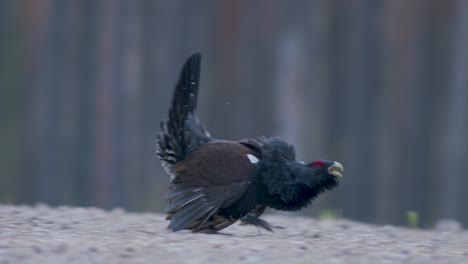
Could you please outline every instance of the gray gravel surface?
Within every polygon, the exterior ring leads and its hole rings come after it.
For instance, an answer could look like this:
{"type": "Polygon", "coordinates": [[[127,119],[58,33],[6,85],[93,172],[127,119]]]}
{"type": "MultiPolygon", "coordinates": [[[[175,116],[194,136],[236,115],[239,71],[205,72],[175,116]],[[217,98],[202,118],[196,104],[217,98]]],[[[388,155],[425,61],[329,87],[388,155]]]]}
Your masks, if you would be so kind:
{"type": "Polygon", "coordinates": [[[261,231],[254,227],[235,225],[223,230],[222,234],[209,235],[203,234],[194,234],[185,231],[174,233],[166,229],[167,223],[162,214],[140,213],[128,213],[121,210],[106,211],[94,208],[50,207],[41,205],[33,207],[0,205],[0,264],[33,263],[68,263],[193,263],[383,263],[468,263],[468,232],[453,228],[438,230],[417,230],[387,226],[376,226],[345,220],[318,220],[280,215],[268,215],[264,218],[273,224],[285,226],[285,229],[278,229],[273,233],[261,231]]]}

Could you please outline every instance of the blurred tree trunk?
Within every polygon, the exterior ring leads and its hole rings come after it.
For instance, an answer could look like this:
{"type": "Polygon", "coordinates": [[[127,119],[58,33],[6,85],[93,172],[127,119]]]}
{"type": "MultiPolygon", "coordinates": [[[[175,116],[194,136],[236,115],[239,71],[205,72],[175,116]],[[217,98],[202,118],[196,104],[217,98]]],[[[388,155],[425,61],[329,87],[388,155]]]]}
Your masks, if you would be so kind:
{"type": "Polygon", "coordinates": [[[93,109],[91,105],[95,84],[93,77],[95,70],[94,63],[88,55],[93,54],[93,29],[95,28],[93,6],[94,1],[73,2],[68,4],[55,1],[23,1],[22,10],[24,16],[25,38],[26,47],[25,51],[26,65],[23,74],[28,77],[23,80],[26,93],[24,109],[27,113],[25,135],[22,140],[24,153],[22,162],[28,165],[20,176],[22,182],[28,182],[27,187],[23,187],[21,197],[23,202],[37,201],[37,197],[42,197],[41,201],[56,204],[89,204],[89,180],[92,176],[90,166],[93,157],[90,147],[92,143],[90,135],[93,109]],[[85,13],[87,18],[84,22],[80,20],[85,13]]]}
{"type": "Polygon", "coordinates": [[[208,113],[207,126],[212,129],[213,135],[230,139],[236,139],[248,137],[255,135],[268,135],[272,133],[273,119],[272,93],[273,85],[272,76],[274,71],[273,60],[273,28],[276,22],[274,1],[244,1],[221,1],[216,3],[215,12],[215,21],[217,21],[214,34],[216,39],[221,40],[215,53],[217,59],[213,62],[216,66],[210,74],[216,76],[213,82],[213,90],[209,98],[209,108],[217,111],[208,113]],[[262,104],[258,106],[258,100],[262,100],[262,104]],[[257,14],[262,13],[261,20],[257,14]]]}
{"type": "Polygon", "coordinates": [[[18,202],[18,195],[22,182],[17,175],[22,175],[26,169],[24,167],[22,163],[22,157],[25,153],[23,147],[23,140],[25,128],[27,124],[24,120],[26,116],[24,109],[26,95],[23,90],[18,88],[23,86],[25,81],[22,71],[24,64],[24,55],[22,51],[24,49],[23,32],[23,26],[17,18],[21,12],[21,7],[19,1],[4,1],[0,3],[0,109],[0,203],[9,203],[18,202]]]}
{"type": "Polygon", "coordinates": [[[127,195],[123,186],[123,172],[126,168],[122,158],[123,152],[123,133],[121,125],[123,108],[126,108],[122,96],[123,82],[127,77],[122,69],[123,55],[122,41],[124,38],[119,22],[125,18],[120,17],[123,1],[114,1],[108,0],[102,1],[99,8],[100,12],[99,30],[100,34],[99,44],[98,73],[98,81],[96,99],[96,108],[97,112],[96,121],[96,164],[94,200],[97,205],[103,207],[108,207],[118,205],[122,206],[126,201],[127,195]]]}
{"type": "Polygon", "coordinates": [[[286,1],[278,8],[282,10],[289,8],[291,13],[312,12],[312,16],[298,16],[283,20],[280,24],[285,26],[281,29],[282,33],[278,39],[276,64],[274,78],[274,106],[275,126],[274,130],[291,143],[297,146],[296,150],[299,157],[316,158],[320,155],[324,155],[324,142],[323,142],[325,126],[321,126],[326,120],[327,88],[325,70],[325,46],[326,32],[322,29],[327,22],[326,16],[327,6],[326,1],[317,1],[313,3],[309,1],[298,1],[296,5],[292,6],[286,1]],[[304,35],[300,32],[308,32],[304,35]]]}
{"type": "Polygon", "coordinates": [[[314,113],[313,117],[310,117],[309,120],[314,117],[320,115],[320,111],[306,111],[317,106],[317,104],[309,104],[303,100],[305,92],[304,90],[311,87],[306,87],[308,75],[306,71],[309,67],[305,67],[308,56],[306,56],[305,47],[307,43],[303,37],[295,30],[291,30],[284,33],[279,41],[276,78],[274,90],[276,126],[277,133],[291,144],[296,146],[296,151],[299,158],[304,156],[305,145],[302,144],[304,141],[303,133],[307,124],[302,121],[309,118],[308,113],[314,113]]]}
{"type": "Polygon", "coordinates": [[[141,156],[143,155],[137,131],[140,131],[141,116],[139,100],[141,95],[140,70],[140,60],[139,7],[138,2],[114,1],[103,1],[100,8],[101,12],[100,30],[101,34],[100,44],[99,73],[98,91],[96,103],[97,110],[96,129],[97,136],[96,149],[97,156],[96,163],[96,179],[95,200],[98,205],[103,207],[116,206],[129,206],[130,193],[138,194],[139,183],[134,179],[141,174],[141,156]]]}
{"type": "MultiPolygon", "coordinates": [[[[273,114],[275,118],[274,131],[290,143],[295,146],[297,158],[306,162],[321,158],[326,158],[327,152],[325,137],[328,117],[327,112],[328,93],[326,63],[326,46],[327,32],[323,29],[328,25],[329,5],[326,1],[298,1],[293,5],[286,1],[282,1],[277,8],[281,10],[288,10],[288,12],[300,14],[304,12],[311,12],[310,16],[302,15],[280,18],[278,25],[282,25],[277,42],[277,47],[274,79],[274,110],[273,114]]],[[[322,197],[313,208],[306,209],[302,213],[308,214],[312,211],[320,211],[332,207],[331,203],[322,197]]]]}
{"type": "Polygon", "coordinates": [[[424,2],[420,11],[422,15],[419,44],[419,60],[421,69],[418,73],[419,84],[414,87],[415,98],[412,104],[414,111],[410,141],[412,145],[409,153],[412,158],[407,164],[409,175],[413,175],[408,181],[406,194],[407,206],[406,210],[414,210],[418,212],[421,220],[421,224],[429,228],[433,222],[440,219],[437,208],[438,201],[441,200],[441,189],[438,182],[440,177],[439,169],[445,165],[440,162],[433,162],[441,159],[443,155],[440,150],[442,136],[445,131],[443,125],[447,107],[446,98],[447,94],[445,89],[440,87],[446,87],[451,77],[449,73],[452,42],[452,20],[454,8],[453,1],[442,1],[433,0],[428,3],[424,2]]]}
{"type": "Polygon", "coordinates": [[[375,216],[378,223],[404,223],[408,202],[407,197],[414,194],[413,185],[413,179],[417,179],[418,175],[414,175],[411,171],[412,167],[418,168],[419,160],[416,160],[411,151],[415,146],[411,142],[411,135],[412,127],[416,121],[415,115],[414,103],[419,101],[418,89],[420,85],[418,81],[420,68],[419,57],[420,52],[418,44],[421,40],[420,32],[421,16],[423,1],[413,1],[409,6],[407,1],[387,1],[386,11],[384,15],[384,37],[386,45],[382,50],[386,50],[385,62],[384,91],[380,98],[380,108],[381,116],[379,120],[378,143],[380,149],[377,154],[377,176],[375,216]]]}
{"type": "Polygon", "coordinates": [[[168,178],[162,169],[159,165],[155,155],[156,135],[159,128],[159,122],[158,118],[167,118],[167,110],[170,100],[170,94],[172,85],[174,85],[176,80],[170,80],[170,76],[176,77],[176,72],[171,74],[170,70],[176,70],[176,58],[170,58],[170,55],[176,53],[170,50],[171,32],[169,25],[178,26],[177,21],[170,21],[176,18],[174,7],[175,0],[162,7],[162,1],[143,1],[141,7],[141,31],[142,37],[141,42],[142,54],[146,54],[142,58],[142,86],[143,86],[141,106],[142,120],[143,139],[151,138],[153,141],[147,142],[143,142],[143,149],[142,166],[143,172],[142,184],[144,185],[141,190],[144,195],[142,203],[139,207],[156,209],[160,211],[164,209],[163,196],[167,189],[168,178]],[[161,113],[161,116],[155,116],[155,113],[161,113]],[[166,101],[166,106],[162,103],[166,101]],[[176,22],[175,25],[171,23],[176,22]]]}
{"type": "Polygon", "coordinates": [[[98,30],[99,2],[92,0],[79,1],[80,5],[76,7],[79,17],[87,18],[79,20],[73,33],[79,36],[76,42],[75,52],[77,68],[79,76],[75,81],[75,89],[77,89],[77,97],[78,103],[76,116],[76,139],[74,147],[74,164],[72,171],[74,178],[73,184],[77,199],[76,203],[83,205],[92,204],[93,194],[92,196],[95,172],[95,168],[98,164],[95,163],[96,156],[94,151],[95,137],[94,129],[97,107],[95,101],[96,97],[98,69],[96,58],[98,55],[98,30]]]}
{"type": "Polygon", "coordinates": [[[78,104],[76,82],[77,78],[76,59],[75,52],[77,48],[75,27],[78,20],[74,3],[67,3],[60,1],[50,1],[43,9],[47,14],[41,29],[44,35],[43,42],[39,42],[37,61],[40,71],[38,76],[39,96],[35,99],[39,101],[35,104],[38,108],[36,112],[36,129],[37,135],[33,135],[38,141],[36,156],[39,160],[38,165],[36,186],[38,197],[51,204],[74,203],[75,199],[75,193],[70,191],[73,187],[74,174],[72,170],[75,152],[73,148],[76,137],[75,130],[77,106],[78,104]]]}
{"type": "Polygon", "coordinates": [[[39,158],[40,147],[45,145],[42,140],[42,128],[43,108],[42,95],[44,87],[41,85],[44,69],[40,70],[38,66],[42,64],[40,60],[44,58],[43,52],[45,52],[47,34],[48,30],[47,26],[48,22],[50,1],[42,1],[41,3],[33,0],[24,0],[22,10],[25,20],[23,21],[25,29],[24,43],[25,51],[25,67],[23,70],[23,74],[30,77],[23,80],[23,88],[27,93],[24,111],[28,112],[25,118],[25,128],[23,149],[24,153],[20,162],[29,166],[24,166],[24,172],[19,175],[19,180],[25,184],[19,189],[20,202],[31,202],[38,199],[38,187],[39,175],[41,166],[39,158]]]}
{"type": "Polygon", "coordinates": [[[143,157],[148,154],[143,152],[143,145],[147,144],[151,145],[152,142],[144,142],[140,136],[142,129],[142,112],[143,108],[141,104],[142,100],[142,87],[141,60],[142,56],[141,51],[141,6],[138,0],[133,2],[124,2],[121,8],[122,18],[119,26],[122,28],[122,62],[121,75],[126,77],[122,79],[121,98],[121,104],[126,106],[120,116],[122,117],[121,128],[122,134],[120,139],[123,143],[120,160],[119,162],[126,165],[122,172],[122,187],[128,195],[126,205],[132,208],[141,208],[140,201],[144,197],[140,193],[145,184],[142,182],[143,168],[143,157]]]}
{"type": "Polygon", "coordinates": [[[466,207],[465,202],[468,198],[465,190],[468,183],[464,172],[468,155],[468,142],[467,138],[468,132],[468,59],[468,1],[458,0],[455,5],[456,13],[452,60],[453,60],[451,69],[452,77],[448,89],[447,130],[444,140],[445,144],[443,166],[440,171],[442,191],[442,216],[448,218],[468,220],[468,213],[464,212],[460,209],[466,207]]]}
{"type": "Polygon", "coordinates": [[[380,78],[381,73],[379,51],[379,32],[382,6],[382,1],[363,0],[348,3],[350,12],[348,24],[349,28],[347,47],[342,47],[348,51],[345,58],[347,63],[347,88],[343,96],[348,99],[347,107],[347,127],[349,135],[349,145],[346,158],[347,177],[354,179],[343,186],[345,195],[344,212],[345,216],[368,221],[372,219],[372,210],[375,200],[368,198],[375,196],[375,172],[376,156],[372,154],[376,152],[376,138],[377,106],[376,102],[379,94],[380,78]]]}

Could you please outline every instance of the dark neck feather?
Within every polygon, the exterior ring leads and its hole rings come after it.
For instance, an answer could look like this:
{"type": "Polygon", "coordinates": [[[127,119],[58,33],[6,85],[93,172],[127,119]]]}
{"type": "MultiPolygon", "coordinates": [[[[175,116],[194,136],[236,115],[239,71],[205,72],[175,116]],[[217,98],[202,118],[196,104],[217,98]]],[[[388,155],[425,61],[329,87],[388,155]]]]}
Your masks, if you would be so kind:
{"type": "Polygon", "coordinates": [[[294,211],[302,209],[311,203],[313,199],[323,192],[336,187],[338,183],[335,177],[321,172],[294,161],[295,157],[294,149],[282,140],[275,138],[265,140],[262,150],[262,156],[260,182],[260,196],[265,204],[270,207],[280,210],[294,211]]]}

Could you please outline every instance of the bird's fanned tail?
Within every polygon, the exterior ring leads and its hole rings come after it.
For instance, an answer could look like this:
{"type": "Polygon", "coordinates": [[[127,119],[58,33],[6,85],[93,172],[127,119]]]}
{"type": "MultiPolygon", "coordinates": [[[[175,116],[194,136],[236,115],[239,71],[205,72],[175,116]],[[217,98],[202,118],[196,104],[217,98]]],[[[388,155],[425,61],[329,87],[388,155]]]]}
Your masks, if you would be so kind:
{"type": "Polygon", "coordinates": [[[161,131],[158,135],[157,146],[157,154],[166,169],[172,165],[184,159],[190,150],[201,144],[208,142],[211,139],[208,133],[199,122],[195,111],[197,106],[198,89],[200,81],[200,73],[201,55],[197,53],[191,56],[185,63],[183,67],[173,96],[171,108],[169,110],[169,119],[161,121],[161,131]]]}

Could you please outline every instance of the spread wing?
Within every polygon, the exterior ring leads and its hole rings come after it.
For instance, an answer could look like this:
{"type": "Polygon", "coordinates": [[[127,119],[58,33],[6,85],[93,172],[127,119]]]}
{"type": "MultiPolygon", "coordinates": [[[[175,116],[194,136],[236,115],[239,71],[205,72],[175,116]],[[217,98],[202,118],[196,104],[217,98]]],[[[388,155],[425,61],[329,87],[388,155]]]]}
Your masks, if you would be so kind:
{"type": "Polygon", "coordinates": [[[170,190],[165,197],[169,202],[166,211],[171,222],[169,228],[175,231],[186,229],[190,229],[197,232],[204,231],[217,231],[237,221],[217,214],[218,210],[228,207],[241,198],[249,187],[251,179],[257,170],[256,164],[252,162],[247,155],[252,155],[259,158],[257,153],[243,144],[226,141],[214,141],[198,147],[184,160],[176,164],[174,168],[175,178],[170,185],[170,190]]]}

